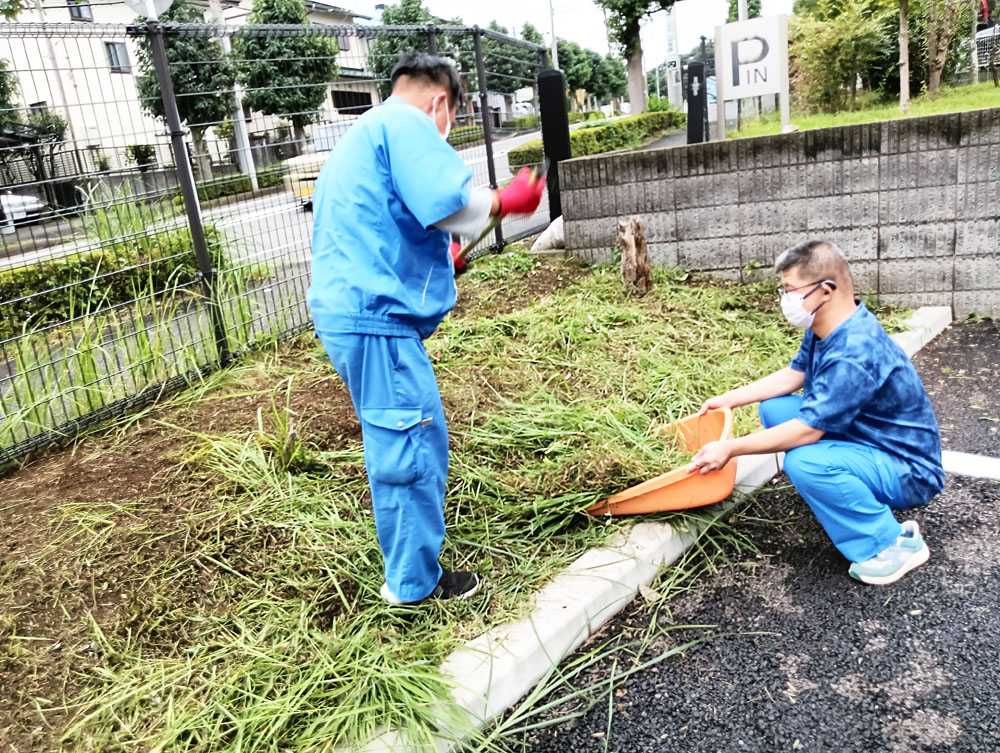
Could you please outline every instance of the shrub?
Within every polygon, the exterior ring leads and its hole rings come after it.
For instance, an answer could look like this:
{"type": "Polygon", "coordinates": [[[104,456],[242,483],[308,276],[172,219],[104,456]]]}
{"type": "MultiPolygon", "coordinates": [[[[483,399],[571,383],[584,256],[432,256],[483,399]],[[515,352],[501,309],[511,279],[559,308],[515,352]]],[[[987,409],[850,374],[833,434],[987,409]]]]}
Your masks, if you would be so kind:
{"type": "MultiPolygon", "coordinates": [[[[214,180],[198,183],[198,192],[199,200],[204,202],[235,195],[252,192],[252,188],[250,178],[242,173],[214,180]]],[[[258,185],[260,189],[270,188],[281,184],[284,176],[284,169],[270,169],[257,172],[258,185]]]]}
{"type": "Polygon", "coordinates": [[[484,140],[484,134],[482,126],[470,125],[453,128],[449,134],[448,141],[453,147],[459,147],[484,140]]]}
{"type": "MultiPolygon", "coordinates": [[[[680,126],[685,123],[685,117],[681,112],[671,111],[647,113],[615,119],[604,124],[598,123],[593,126],[574,130],[570,135],[572,157],[579,157],[607,152],[638,145],[657,132],[680,126]]],[[[508,163],[511,170],[515,171],[525,165],[539,164],[544,158],[542,141],[530,141],[508,152],[508,163]]]]}
{"type": "Polygon", "coordinates": [[[503,123],[501,127],[519,130],[529,130],[539,127],[540,121],[538,115],[527,115],[514,118],[503,123]]]}
{"type": "Polygon", "coordinates": [[[154,146],[150,144],[133,144],[126,147],[126,156],[128,160],[141,167],[150,165],[154,163],[156,155],[154,146]]]}
{"type": "Polygon", "coordinates": [[[603,113],[599,111],[592,111],[582,112],[572,111],[568,113],[568,119],[571,125],[573,124],[590,120],[603,120],[605,117],[603,113]]]}
{"type": "MultiPolygon", "coordinates": [[[[199,278],[193,243],[186,227],[110,244],[89,252],[52,259],[26,266],[0,271],[0,302],[18,301],[17,306],[4,306],[10,313],[0,321],[0,339],[5,339],[80,315],[89,308],[93,310],[125,303],[144,293],[148,294],[191,283],[199,278]]],[[[210,251],[218,266],[224,263],[222,234],[214,226],[206,225],[205,236],[210,251]]]]}
{"type": "Polygon", "coordinates": [[[647,112],[662,112],[670,110],[671,108],[669,101],[666,97],[660,97],[653,95],[647,98],[647,112]]]}

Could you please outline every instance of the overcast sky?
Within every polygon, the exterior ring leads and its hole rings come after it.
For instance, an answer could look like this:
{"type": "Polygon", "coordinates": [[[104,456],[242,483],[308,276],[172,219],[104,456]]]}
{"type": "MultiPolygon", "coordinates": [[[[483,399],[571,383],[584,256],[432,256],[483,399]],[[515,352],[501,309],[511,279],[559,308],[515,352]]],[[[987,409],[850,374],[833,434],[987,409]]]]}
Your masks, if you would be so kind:
{"type": "MultiPolygon", "coordinates": [[[[484,26],[494,19],[506,27],[519,29],[526,22],[532,23],[549,39],[550,24],[547,0],[508,0],[480,2],[473,0],[424,0],[424,5],[439,17],[462,17],[466,23],[484,26]]],[[[601,8],[590,0],[554,0],[556,33],[560,38],[569,39],[604,54],[608,51],[607,32],[601,8]]],[[[701,34],[713,39],[715,25],[725,22],[728,0],[679,0],[675,7],[679,49],[683,54],[698,44],[701,34]]],[[[664,60],[666,48],[666,16],[661,12],[646,20],[642,33],[645,69],[650,69],[664,60]]],[[[762,15],[790,14],[793,0],[762,0],[762,15]]],[[[371,15],[377,0],[351,0],[337,4],[349,6],[357,12],[371,15]]]]}

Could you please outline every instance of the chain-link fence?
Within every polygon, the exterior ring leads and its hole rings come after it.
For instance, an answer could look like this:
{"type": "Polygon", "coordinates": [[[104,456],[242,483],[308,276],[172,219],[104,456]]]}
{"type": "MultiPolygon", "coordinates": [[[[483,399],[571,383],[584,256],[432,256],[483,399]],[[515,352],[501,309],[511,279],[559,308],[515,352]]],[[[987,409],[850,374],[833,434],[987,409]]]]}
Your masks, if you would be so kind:
{"type": "MultiPolygon", "coordinates": [[[[0,23],[0,442],[0,463],[79,432],[97,421],[124,413],[188,383],[248,349],[310,328],[305,298],[309,280],[312,192],[321,164],[354,120],[388,96],[390,70],[401,52],[420,48],[455,59],[467,92],[450,140],[473,171],[475,185],[500,185],[511,176],[506,153],[538,135],[537,73],[545,58],[542,48],[477,28],[328,25],[133,25],[0,23]]],[[[508,220],[486,244],[499,244],[540,229],[548,219],[544,205],[534,217],[508,220]]]]}

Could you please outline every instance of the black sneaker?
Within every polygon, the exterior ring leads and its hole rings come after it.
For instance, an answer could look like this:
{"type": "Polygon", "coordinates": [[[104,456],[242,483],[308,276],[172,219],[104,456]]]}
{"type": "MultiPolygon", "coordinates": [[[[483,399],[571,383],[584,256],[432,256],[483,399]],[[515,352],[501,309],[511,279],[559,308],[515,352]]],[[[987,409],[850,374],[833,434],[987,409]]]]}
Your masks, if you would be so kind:
{"type": "Polygon", "coordinates": [[[402,602],[390,592],[386,583],[381,586],[380,594],[386,602],[396,605],[415,605],[434,599],[465,599],[474,595],[481,586],[482,582],[478,575],[472,572],[443,570],[437,586],[429,595],[419,602],[402,602]]]}
{"type": "Polygon", "coordinates": [[[473,572],[444,570],[437,586],[427,599],[467,599],[479,591],[482,582],[479,576],[473,572]]]}

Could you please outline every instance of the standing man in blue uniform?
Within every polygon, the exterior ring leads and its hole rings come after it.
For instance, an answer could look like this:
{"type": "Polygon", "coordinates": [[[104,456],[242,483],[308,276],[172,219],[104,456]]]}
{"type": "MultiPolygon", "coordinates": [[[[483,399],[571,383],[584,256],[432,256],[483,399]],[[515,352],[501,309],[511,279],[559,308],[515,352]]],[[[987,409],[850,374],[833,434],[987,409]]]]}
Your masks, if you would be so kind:
{"type": "Polygon", "coordinates": [[[470,597],[481,585],[476,573],[444,570],[438,560],[445,533],[443,508],[448,469],[448,435],[437,382],[422,341],[431,335],[456,302],[455,265],[463,262],[449,246],[449,233],[470,238],[479,234],[493,216],[535,212],[545,185],[525,169],[500,191],[470,187],[471,171],[446,140],[461,100],[461,86],[456,70],[447,60],[421,52],[403,56],[391,72],[392,97],[360,117],[339,142],[321,171],[315,190],[311,285],[308,300],[318,336],[349,391],[361,425],[377,534],[384,559],[385,579],[380,595],[390,603],[417,603],[429,598],[470,597]]]}
{"type": "Polygon", "coordinates": [[[925,504],[944,488],[939,430],[928,396],[909,358],[889,337],[874,316],[854,297],[853,279],[841,250],[830,242],[808,241],[784,251],[775,265],[782,278],[781,307],[789,323],[807,330],[799,351],[789,366],[749,385],[707,400],[701,411],[760,402],[760,416],[765,429],[745,437],[709,443],[693,458],[692,466],[705,472],[721,468],[732,456],[786,451],[784,470],[841,553],[850,561],[849,574],[863,583],[889,585],[928,560],[929,552],[915,521],[897,522],[893,512],[925,504]],[[802,388],[802,396],[790,394],[802,388]]]}

